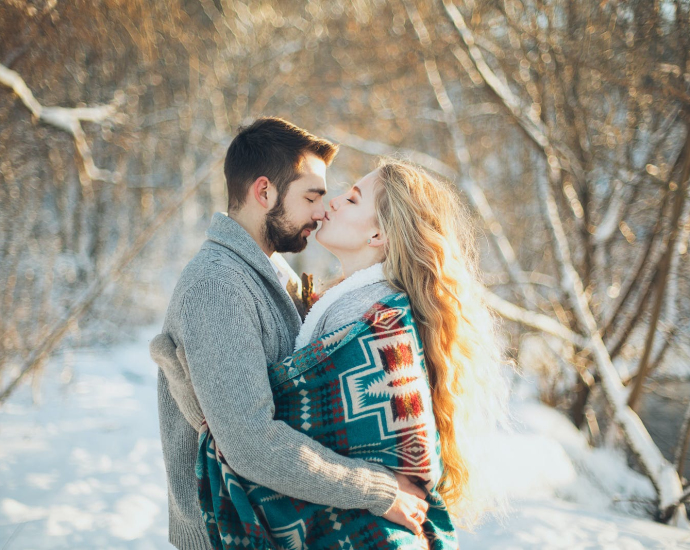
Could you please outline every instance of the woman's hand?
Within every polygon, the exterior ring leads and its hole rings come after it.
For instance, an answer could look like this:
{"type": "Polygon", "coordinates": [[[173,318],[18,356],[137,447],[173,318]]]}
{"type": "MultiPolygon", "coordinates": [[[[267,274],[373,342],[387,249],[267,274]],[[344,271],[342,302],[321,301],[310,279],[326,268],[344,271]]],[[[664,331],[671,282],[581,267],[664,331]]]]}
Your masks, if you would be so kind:
{"type": "Polygon", "coordinates": [[[386,519],[409,529],[418,536],[423,536],[422,524],[426,521],[426,515],[429,505],[424,499],[426,495],[425,491],[413,483],[405,476],[398,473],[394,473],[398,483],[399,490],[395,500],[391,508],[382,516],[386,519]]]}

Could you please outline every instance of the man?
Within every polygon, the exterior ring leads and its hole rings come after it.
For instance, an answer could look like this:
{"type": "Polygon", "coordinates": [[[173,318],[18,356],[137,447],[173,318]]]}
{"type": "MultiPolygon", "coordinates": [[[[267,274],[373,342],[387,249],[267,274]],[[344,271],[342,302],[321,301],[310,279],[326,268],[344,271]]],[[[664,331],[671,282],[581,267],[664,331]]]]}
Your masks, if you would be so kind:
{"type": "MultiPolygon", "coordinates": [[[[230,467],[242,477],[289,496],[340,508],[362,508],[402,524],[407,524],[421,490],[381,466],[341,456],[273,418],[274,406],[266,365],[291,354],[301,319],[288,293],[281,284],[269,257],[275,252],[298,252],[305,248],[308,236],[324,216],[325,171],[338,150],[336,146],[278,118],[263,118],[240,130],[228,149],[224,168],[228,191],[228,215],[215,214],[201,250],[184,270],[172,296],[163,329],[181,362],[186,365],[201,411],[230,467]]],[[[167,379],[159,372],[159,409],[161,434],[169,488],[170,542],[182,550],[211,548],[198,504],[196,475],[197,433],[192,425],[200,420],[177,406],[167,379]]]]}

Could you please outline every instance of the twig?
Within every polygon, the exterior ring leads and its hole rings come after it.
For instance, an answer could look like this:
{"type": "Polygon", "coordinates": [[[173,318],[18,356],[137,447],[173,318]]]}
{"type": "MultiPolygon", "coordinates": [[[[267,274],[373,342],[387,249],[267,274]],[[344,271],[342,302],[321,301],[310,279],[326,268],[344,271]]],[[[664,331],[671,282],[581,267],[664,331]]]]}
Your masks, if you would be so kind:
{"type": "Polygon", "coordinates": [[[685,463],[689,446],[690,446],[690,401],[685,413],[683,422],[680,431],[679,441],[674,453],[674,462],[679,476],[683,477],[685,463]]]}
{"type": "Polygon", "coordinates": [[[425,153],[406,148],[396,148],[388,144],[376,141],[368,140],[342,130],[336,127],[329,127],[324,130],[325,135],[351,149],[359,151],[369,155],[388,156],[401,155],[408,159],[412,162],[437,174],[450,181],[455,181],[459,177],[458,173],[453,167],[434,157],[425,153]]]}
{"type": "Polygon", "coordinates": [[[613,191],[612,196],[607,209],[598,225],[593,237],[594,243],[598,246],[608,242],[618,228],[627,204],[633,191],[641,182],[645,174],[644,168],[651,160],[654,154],[668,134],[680,111],[680,107],[675,106],[663,122],[660,127],[651,137],[647,146],[647,154],[644,159],[639,165],[637,172],[633,175],[627,172],[618,174],[622,179],[629,180],[613,191]]]}
{"type": "MultiPolygon", "coordinates": [[[[664,257],[668,245],[667,232],[667,221],[666,210],[672,193],[667,191],[671,182],[664,182],[664,194],[655,224],[642,250],[637,256],[634,266],[627,275],[621,289],[619,296],[606,313],[603,325],[603,332],[604,336],[611,335],[606,338],[607,348],[612,357],[616,356],[632,331],[638,320],[652,289],[653,280],[659,271],[659,267],[664,257]],[[623,316],[622,320],[611,334],[611,330],[616,320],[621,316],[624,306],[628,314],[623,316]],[[637,291],[633,297],[633,288],[637,291]]],[[[671,170],[671,176],[681,160],[680,150],[671,170]]],[[[682,234],[679,243],[683,240],[682,234]]]]}
{"type": "Polygon", "coordinates": [[[687,131],[685,143],[681,157],[683,159],[676,199],[673,206],[673,212],[671,218],[671,228],[669,239],[663,259],[660,266],[660,274],[657,284],[657,298],[649,325],[643,356],[638,367],[636,381],[628,400],[629,407],[634,408],[642,390],[642,385],[646,377],[649,366],[649,359],[652,352],[657,325],[661,312],[666,284],[671,267],[672,258],[675,251],[674,245],[679,232],[679,224],[684,211],[684,203],[690,175],[690,125],[687,131]]]}
{"type": "MultiPolygon", "coordinates": [[[[639,314],[660,260],[663,256],[663,240],[662,236],[664,213],[668,195],[666,194],[659,212],[658,220],[632,265],[622,285],[619,296],[606,313],[602,325],[604,335],[609,334],[625,305],[630,304],[626,309],[633,314],[639,314]],[[637,283],[637,294],[633,292],[637,283]],[[632,301],[633,294],[637,299],[632,301]]],[[[616,354],[616,350],[622,343],[626,334],[631,330],[631,322],[624,322],[618,326],[607,340],[607,347],[612,355],[616,354]]],[[[625,315],[624,320],[630,317],[625,315]]]]}
{"type": "MultiPolygon", "coordinates": [[[[542,286],[553,290],[558,284],[552,276],[543,273],[532,271],[534,272],[522,272],[520,279],[517,284],[533,285],[542,286]]],[[[487,286],[492,286],[512,284],[504,272],[483,272],[483,278],[487,286]]]]}

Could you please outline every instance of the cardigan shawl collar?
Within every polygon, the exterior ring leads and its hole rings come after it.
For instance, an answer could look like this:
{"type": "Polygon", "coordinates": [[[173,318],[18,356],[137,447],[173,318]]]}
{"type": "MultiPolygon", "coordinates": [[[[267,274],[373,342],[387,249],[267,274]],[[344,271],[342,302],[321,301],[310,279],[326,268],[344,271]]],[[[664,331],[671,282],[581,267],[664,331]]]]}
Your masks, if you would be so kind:
{"type": "Polygon", "coordinates": [[[205,232],[208,239],[230,250],[260,276],[263,284],[271,290],[271,294],[275,299],[280,310],[287,314],[284,319],[293,338],[299,331],[301,324],[301,319],[293,302],[280,282],[270,260],[257,243],[240,224],[225,214],[218,212],[213,215],[209,229],[205,232]]]}

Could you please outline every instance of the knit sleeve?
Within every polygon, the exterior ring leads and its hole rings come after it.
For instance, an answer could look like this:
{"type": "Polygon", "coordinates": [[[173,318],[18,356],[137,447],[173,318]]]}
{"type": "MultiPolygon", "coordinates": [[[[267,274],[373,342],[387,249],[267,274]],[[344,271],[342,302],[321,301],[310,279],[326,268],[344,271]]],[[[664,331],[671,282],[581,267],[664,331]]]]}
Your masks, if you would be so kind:
{"type": "Polygon", "coordinates": [[[274,407],[258,315],[251,298],[221,281],[211,279],[198,282],[187,291],[183,300],[180,331],[192,385],[209,426],[220,449],[232,469],[238,474],[254,482],[286,495],[319,504],[346,509],[361,508],[381,516],[394,503],[398,487],[394,475],[383,466],[341,456],[280,421],[274,420],[274,407]]]}

